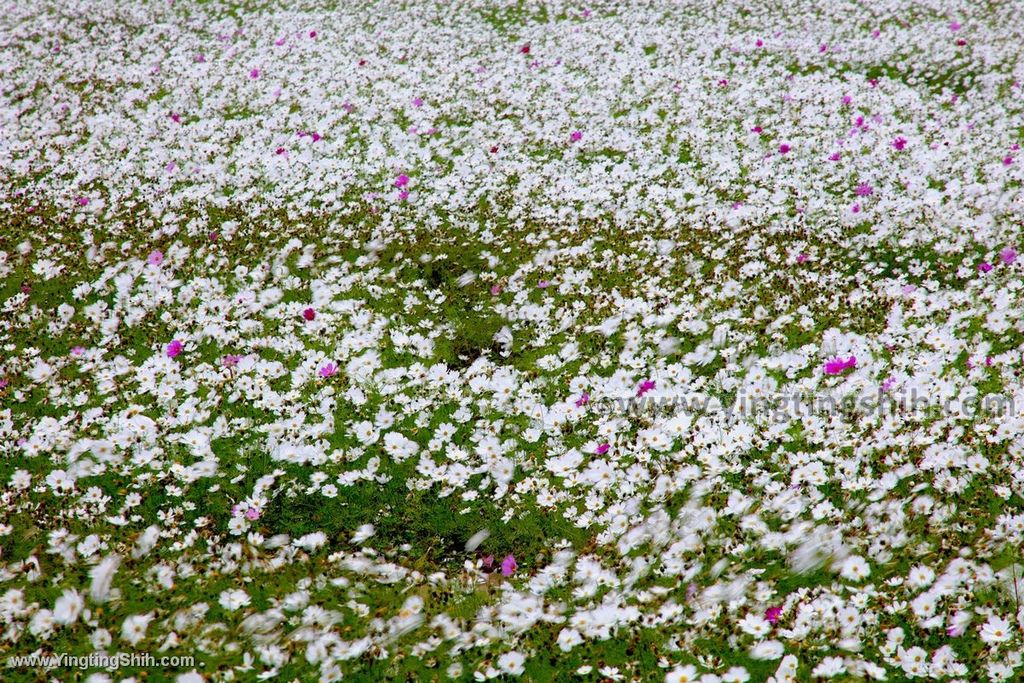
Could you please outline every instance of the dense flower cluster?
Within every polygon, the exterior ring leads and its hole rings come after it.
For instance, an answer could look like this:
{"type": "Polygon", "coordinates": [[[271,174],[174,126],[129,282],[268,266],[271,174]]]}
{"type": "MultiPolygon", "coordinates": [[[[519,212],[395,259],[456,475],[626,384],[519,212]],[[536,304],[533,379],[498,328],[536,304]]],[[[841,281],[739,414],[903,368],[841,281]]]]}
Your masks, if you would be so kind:
{"type": "MultiPolygon", "coordinates": [[[[184,683],[242,680],[657,680],[714,683],[810,680],[1016,680],[1024,663],[1024,567],[1024,307],[1024,189],[1024,55],[1014,3],[803,2],[649,3],[214,3],[186,0],[142,5],[77,0],[13,4],[0,19],[0,187],[0,653],[13,654],[153,652],[196,656],[193,669],[161,673],[184,683]],[[822,396],[841,410],[786,413],[734,409],[740,400],[822,396]],[[923,410],[873,410],[884,398],[929,397],[923,410]]],[[[142,670],[82,671],[88,681],[142,680],[142,670]]]]}

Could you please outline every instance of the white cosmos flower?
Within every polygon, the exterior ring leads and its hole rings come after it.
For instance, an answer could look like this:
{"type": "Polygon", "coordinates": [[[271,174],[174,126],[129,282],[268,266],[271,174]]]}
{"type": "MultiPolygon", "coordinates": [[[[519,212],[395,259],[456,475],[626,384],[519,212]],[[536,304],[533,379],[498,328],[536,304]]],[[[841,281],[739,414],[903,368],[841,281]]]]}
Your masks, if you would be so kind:
{"type": "Polygon", "coordinates": [[[65,625],[73,624],[78,618],[81,613],[84,606],[84,599],[76,590],[68,589],[63,592],[61,596],[57,599],[53,612],[53,619],[58,623],[65,625]]]}
{"type": "Polygon", "coordinates": [[[146,614],[129,616],[123,621],[121,632],[121,638],[133,646],[137,644],[146,637],[146,632],[148,627],[154,616],[151,612],[146,614]]]}
{"type": "Polygon", "coordinates": [[[352,544],[362,544],[375,534],[375,527],[371,524],[364,524],[359,527],[353,535],[351,539],[352,544]]]}
{"type": "Polygon", "coordinates": [[[755,644],[750,651],[750,655],[753,659],[760,660],[773,660],[781,658],[783,656],[785,649],[783,644],[776,640],[767,640],[755,644]]]}
{"type": "Polygon", "coordinates": [[[691,665],[683,665],[672,668],[666,675],[664,683],[694,683],[699,680],[699,675],[695,666],[691,665]]]}
{"type": "Polygon", "coordinates": [[[854,555],[847,558],[842,562],[840,574],[844,578],[848,580],[857,582],[862,581],[870,576],[870,567],[866,561],[860,556],[854,555]]]}
{"type": "Polygon", "coordinates": [[[1012,634],[1012,627],[1009,621],[997,615],[992,615],[979,628],[980,636],[983,642],[989,645],[993,645],[1000,644],[1009,640],[1012,634]]]}
{"type": "Polygon", "coordinates": [[[116,555],[111,555],[106,557],[90,570],[91,582],[89,592],[91,600],[97,604],[101,604],[105,602],[110,594],[113,578],[116,573],[120,563],[121,558],[116,555]]]}
{"type": "Polygon", "coordinates": [[[233,611],[249,605],[251,601],[250,596],[244,590],[238,589],[229,589],[221,592],[218,601],[221,606],[226,610],[233,611]]]}
{"type": "Polygon", "coordinates": [[[498,666],[500,670],[512,676],[519,676],[523,674],[525,670],[525,655],[514,651],[505,653],[499,656],[498,661],[498,666]]]}

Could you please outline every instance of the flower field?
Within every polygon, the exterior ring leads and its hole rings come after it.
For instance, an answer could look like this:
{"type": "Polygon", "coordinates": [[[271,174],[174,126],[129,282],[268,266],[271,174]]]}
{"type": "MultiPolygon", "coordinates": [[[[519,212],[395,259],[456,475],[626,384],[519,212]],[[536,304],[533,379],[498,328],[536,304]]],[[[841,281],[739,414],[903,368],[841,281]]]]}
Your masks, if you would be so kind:
{"type": "Polygon", "coordinates": [[[782,0],[701,2],[183,0],[143,2],[29,0],[4,7],[0,36],[0,681],[648,681],[720,683],[816,681],[1015,681],[1024,676],[1024,45],[1020,2],[782,0]]]}

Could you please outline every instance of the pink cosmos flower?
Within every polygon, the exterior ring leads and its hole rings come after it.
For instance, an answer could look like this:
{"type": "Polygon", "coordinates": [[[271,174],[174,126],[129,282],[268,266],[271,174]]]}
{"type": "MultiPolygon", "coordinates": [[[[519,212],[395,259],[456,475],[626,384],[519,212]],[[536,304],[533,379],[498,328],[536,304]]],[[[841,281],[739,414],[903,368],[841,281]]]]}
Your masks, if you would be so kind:
{"type": "Polygon", "coordinates": [[[312,308],[306,308],[302,313],[302,317],[307,321],[313,321],[316,317],[316,311],[312,308]]]}
{"type": "Polygon", "coordinates": [[[577,130],[571,133],[570,138],[571,142],[579,142],[582,138],[582,132],[577,130]]]}
{"type": "Polygon", "coordinates": [[[82,356],[85,352],[85,348],[81,346],[76,346],[71,349],[71,355],[74,357],[78,357],[82,356]]]}
{"type": "Polygon", "coordinates": [[[654,389],[656,385],[656,380],[644,380],[640,385],[635,396],[639,397],[643,395],[649,391],[654,389]]]}
{"type": "Polygon", "coordinates": [[[962,26],[959,22],[953,21],[949,24],[949,28],[952,32],[956,32],[960,30],[962,26]]]}
{"type": "Polygon", "coordinates": [[[575,402],[575,407],[581,407],[585,405],[589,402],[590,398],[588,393],[584,392],[579,399],[575,402]]]}
{"type": "Polygon", "coordinates": [[[487,555],[482,558],[482,565],[485,570],[490,570],[493,566],[494,559],[492,555],[487,555]]]}
{"type": "Polygon", "coordinates": [[[991,271],[993,267],[990,263],[982,261],[978,266],[979,272],[983,273],[987,273],[991,271]]]}
{"type": "Polygon", "coordinates": [[[418,108],[422,106],[424,102],[422,98],[418,97],[415,97],[412,102],[414,106],[418,108]]]}
{"type": "Polygon", "coordinates": [[[338,368],[333,362],[329,362],[321,367],[319,371],[320,376],[326,378],[334,376],[338,372],[338,368]]]}
{"type": "Polygon", "coordinates": [[[395,180],[394,185],[397,188],[402,188],[408,185],[410,180],[408,176],[404,174],[400,174],[395,180]]]}
{"type": "Polygon", "coordinates": [[[787,144],[781,144],[779,147],[779,152],[784,155],[790,152],[791,151],[791,147],[787,144]]]}
{"type": "Polygon", "coordinates": [[[260,75],[260,71],[257,69],[252,69],[249,74],[250,78],[253,79],[258,79],[260,75]]]}
{"type": "Polygon", "coordinates": [[[398,200],[401,201],[405,201],[409,199],[410,194],[408,190],[401,190],[398,194],[398,200]]]}
{"type": "Polygon", "coordinates": [[[824,369],[825,373],[829,375],[838,375],[849,369],[856,367],[856,357],[851,355],[848,359],[844,360],[838,357],[831,360],[826,363],[824,369]]]}
{"type": "Polygon", "coordinates": [[[508,577],[514,574],[518,567],[514,555],[510,554],[503,559],[501,566],[501,572],[503,576],[508,577]]]}
{"type": "Polygon", "coordinates": [[[916,286],[911,284],[906,284],[901,288],[901,292],[906,295],[908,295],[916,291],[916,286]]]}
{"type": "Polygon", "coordinates": [[[538,283],[538,288],[545,289],[549,287],[550,286],[550,282],[546,280],[540,280],[538,283]]]}
{"type": "Polygon", "coordinates": [[[257,508],[253,507],[249,507],[245,512],[245,516],[247,520],[254,521],[260,517],[260,512],[257,508]]]}
{"type": "Polygon", "coordinates": [[[89,203],[89,198],[82,196],[84,197],[78,197],[77,200],[77,204],[82,207],[87,206],[89,203]]]}
{"type": "Polygon", "coordinates": [[[183,345],[181,341],[177,339],[174,339],[167,345],[166,350],[166,355],[171,358],[173,358],[181,354],[183,350],[183,345]]]}
{"type": "Polygon", "coordinates": [[[767,609],[764,614],[764,618],[768,621],[774,626],[778,621],[782,611],[782,606],[772,606],[767,609]]]}
{"type": "Polygon", "coordinates": [[[1017,256],[1017,252],[1012,248],[1008,247],[1003,249],[1000,253],[1000,258],[1003,262],[1003,263],[1008,265],[1013,264],[1016,260],[1017,256]]]}
{"type": "Polygon", "coordinates": [[[798,264],[802,264],[806,262],[809,258],[809,254],[805,253],[801,253],[797,256],[796,260],[798,264]]]}
{"type": "Polygon", "coordinates": [[[164,256],[160,250],[154,250],[148,255],[147,259],[147,263],[151,265],[156,266],[160,265],[164,259],[164,256]]]}
{"type": "Polygon", "coordinates": [[[883,383],[881,387],[881,391],[889,391],[896,382],[895,378],[889,376],[883,383]]]}
{"type": "Polygon", "coordinates": [[[902,151],[905,147],[907,143],[906,139],[902,137],[897,137],[892,141],[891,146],[898,151],[902,151]]]}
{"type": "Polygon", "coordinates": [[[855,192],[857,196],[864,197],[869,196],[873,194],[873,187],[867,183],[862,182],[856,187],[855,192]]]}
{"type": "Polygon", "coordinates": [[[598,455],[603,455],[609,451],[610,447],[610,443],[603,443],[598,445],[594,452],[598,455]]]}
{"type": "Polygon", "coordinates": [[[1008,166],[1012,165],[1014,160],[1012,156],[1006,156],[1003,160],[1003,164],[1004,166],[1008,166]]]}
{"type": "Polygon", "coordinates": [[[229,354],[223,357],[222,362],[222,366],[229,368],[236,366],[241,359],[240,355],[229,354]]]}
{"type": "Polygon", "coordinates": [[[839,161],[841,157],[841,153],[840,152],[836,152],[829,156],[829,160],[832,161],[839,161]]]}
{"type": "Polygon", "coordinates": [[[490,291],[491,295],[497,296],[501,293],[502,289],[500,284],[495,284],[491,286],[490,291]]]}

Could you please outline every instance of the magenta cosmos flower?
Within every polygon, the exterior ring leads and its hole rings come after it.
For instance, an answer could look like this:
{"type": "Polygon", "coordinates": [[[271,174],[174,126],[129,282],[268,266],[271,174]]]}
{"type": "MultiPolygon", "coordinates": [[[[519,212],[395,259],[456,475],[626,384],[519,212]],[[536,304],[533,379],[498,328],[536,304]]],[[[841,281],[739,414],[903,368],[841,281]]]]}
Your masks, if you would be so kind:
{"type": "Polygon", "coordinates": [[[502,575],[508,577],[514,574],[518,567],[513,554],[508,554],[503,560],[501,564],[501,571],[502,575]]]}
{"type": "Polygon", "coordinates": [[[166,347],[166,353],[168,357],[173,358],[181,354],[183,350],[183,345],[181,341],[177,339],[173,339],[166,347]]]}
{"type": "Polygon", "coordinates": [[[844,360],[838,357],[826,362],[824,370],[827,375],[838,375],[849,369],[856,367],[856,357],[851,355],[848,359],[844,360]]]}

